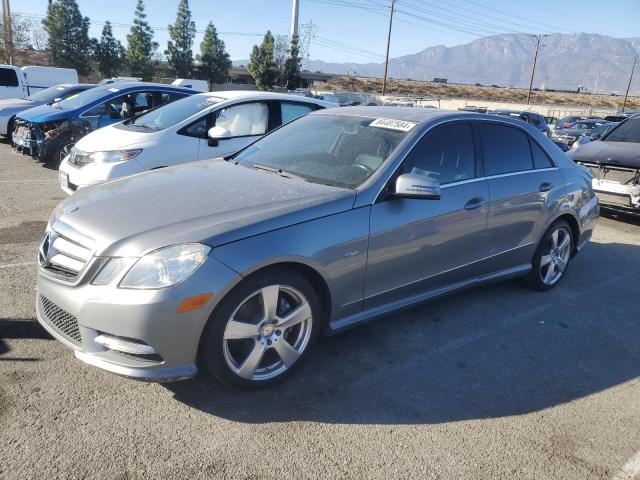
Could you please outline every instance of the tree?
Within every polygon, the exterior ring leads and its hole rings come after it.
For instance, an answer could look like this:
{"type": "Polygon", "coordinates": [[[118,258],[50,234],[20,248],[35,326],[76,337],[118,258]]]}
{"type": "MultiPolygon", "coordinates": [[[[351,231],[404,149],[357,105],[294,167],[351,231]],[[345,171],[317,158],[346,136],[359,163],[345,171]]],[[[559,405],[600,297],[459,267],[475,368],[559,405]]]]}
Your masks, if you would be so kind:
{"type": "Polygon", "coordinates": [[[106,21],[102,31],[101,39],[95,44],[94,53],[94,58],[96,62],[98,70],[103,77],[108,78],[117,76],[124,59],[125,53],[124,49],[120,41],[114,38],[111,23],[106,21]]]}
{"type": "Polygon", "coordinates": [[[0,17],[0,62],[11,64],[14,60],[15,50],[29,48],[30,44],[30,39],[32,27],[31,23],[18,15],[14,15],[9,18],[9,28],[5,29],[4,21],[0,17]],[[11,42],[9,45],[9,39],[5,36],[11,31],[11,42]]]}
{"type": "Polygon", "coordinates": [[[198,64],[198,71],[208,82],[210,91],[213,83],[223,83],[227,77],[232,64],[229,55],[226,51],[224,42],[218,38],[216,29],[212,22],[209,22],[205,31],[203,39],[200,45],[200,49],[201,53],[196,57],[198,64]]]}
{"type": "Polygon", "coordinates": [[[270,90],[276,78],[276,70],[274,60],[275,41],[273,36],[270,31],[267,31],[260,46],[254,45],[248,66],[248,70],[260,90],[270,90]]]}
{"type": "Polygon", "coordinates": [[[188,3],[188,0],[180,0],[177,15],[174,25],[168,25],[169,35],[171,39],[168,43],[167,48],[165,52],[168,62],[174,69],[177,77],[182,78],[189,78],[192,76],[193,64],[193,57],[192,46],[196,31],[195,23],[192,19],[188,3]]]}
{"type": "Polygon", "coordinates": [[[286,79],[286,63],[289,53],[289,40],[287,35],[275,35],[274,40],[274,63],[276,71],[276,76],[278,85],[282,86],[286,79]]]}
{"type": "Polygon", "coordinates": [[[91,54],[91,43],[88,33],[90,22],[88,17],[82,17],[76,0],[58,0],[48,6],[47,16],[42,22],[48,36],[48,41],[54,66],[74,68],[82,75],[90,74],[91,68],[90,58],[91,54]]]}
{"type": "Polygon", "coordinates": [[[144,4],[142,0],[138,0],[136,7],[134,21],[127,38],[127,47],[126,58],[130,69],[131,75],[141,77],[146,80],[152,79],[155,66],[154,57],[159,44],[153,40],[153,31],[146,20],[146,15],[144,11],[144,4]]]}
{"type": "Polygon", "coordinates": [[[285,66],[286,86],[288,90],[294,90],[298,86],[300,77],[301,63],[302,61],[298,45],[298,36],[294,35],[292,38],[289,50],[289,55],[286,61],[285,66]]]}

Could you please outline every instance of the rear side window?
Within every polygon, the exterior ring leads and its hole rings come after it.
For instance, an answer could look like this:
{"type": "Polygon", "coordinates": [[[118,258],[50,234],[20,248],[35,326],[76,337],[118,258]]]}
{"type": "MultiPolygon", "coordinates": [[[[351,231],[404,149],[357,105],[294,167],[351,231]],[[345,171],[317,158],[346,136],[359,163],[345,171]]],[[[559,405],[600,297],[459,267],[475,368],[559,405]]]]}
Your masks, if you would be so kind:
{"type": "Polygon", "coordinates": [[[555,166],[547,155],[537,143],[536,141],[530,140],[534,166],[537,169],[548,168],[555,166]]]}
{"type": "Polygon", "coordinates": [[[19,85],[18,78],[14,69],[0,68],[0,86],[7,87],[16,87],[19,85]]]}
{"type": "Polygon", "coordinates": [[[285,124],[301,116],[311,112],[313,109],[310,105],[306,105],[295,103],[281,102],[281,114],[282,124],[285,124]]]}
{"type": "Polygon", "coordinates": [[[170,92],[161,92],[160,97],[160,105],[164,105],[164,104],[173,102],[173,101],[181,99],[186,97],[187,95],[186,94],[170,92]]]}
{"type": "Polygon", "coordinates": [[[489,124],[485,123],[479,125],[482,141],[484,157],[485,175],[490,176],[534,169],[533,168],[533,162],[527,134],[516,128],[501,125],[489,124]]]}
{"type": "Polygon", "coordinates": [[[409,154],[403,165],[403,173],[415,173],[427,176],[438,180],[441,185],[462,180],[474,178],[476,174],[474,143],[472,130],[470,124],[458,123],[438,127],[427,135],[409,154]]]}

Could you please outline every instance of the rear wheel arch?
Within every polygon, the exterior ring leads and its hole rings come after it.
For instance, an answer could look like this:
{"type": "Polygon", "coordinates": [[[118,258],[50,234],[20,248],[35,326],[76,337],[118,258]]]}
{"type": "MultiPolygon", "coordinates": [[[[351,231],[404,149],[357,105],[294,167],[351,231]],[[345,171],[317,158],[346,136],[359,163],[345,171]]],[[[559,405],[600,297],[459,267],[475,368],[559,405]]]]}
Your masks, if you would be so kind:
{"type": "Polygon", "coordinates": [[[579,223],[577,219],[573,214],[569,213],[564,213],[558,217],[553,220],[550,224],[551,226],[559,220],[565,221],[569,226],[571,230],[572,235],[573,245],[572,256],[575,255],[577,246],[579,242],[580,232],[580,227],[579,223]]]}

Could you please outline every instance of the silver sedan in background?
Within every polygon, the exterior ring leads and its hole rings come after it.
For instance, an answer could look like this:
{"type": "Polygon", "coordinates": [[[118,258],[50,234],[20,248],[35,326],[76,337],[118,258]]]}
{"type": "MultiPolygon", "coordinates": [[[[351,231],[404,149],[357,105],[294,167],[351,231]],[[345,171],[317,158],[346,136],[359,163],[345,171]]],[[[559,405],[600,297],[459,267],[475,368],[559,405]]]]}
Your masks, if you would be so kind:
{"type": "Polygon", "coordinates": [[[521,121],[487,115],[394,107],[357,107],[314,112],[270,133],[230,158],[190,163],[115,180],[75,193],[56,208],[39,251],[37,314],[42,325],[86,363],[124,376],[153,381],[169,381],[192,377],[201,368],[221,382],[242,387],[266,386],[285,378],[304,358],[319,335],[334,333],[423,301],[491,281],[524,276],[536,290],[549,290],[561,281],[572,258],[589,241],[600,211],[588,171],[572,162],[542,133],[521,121]]]}

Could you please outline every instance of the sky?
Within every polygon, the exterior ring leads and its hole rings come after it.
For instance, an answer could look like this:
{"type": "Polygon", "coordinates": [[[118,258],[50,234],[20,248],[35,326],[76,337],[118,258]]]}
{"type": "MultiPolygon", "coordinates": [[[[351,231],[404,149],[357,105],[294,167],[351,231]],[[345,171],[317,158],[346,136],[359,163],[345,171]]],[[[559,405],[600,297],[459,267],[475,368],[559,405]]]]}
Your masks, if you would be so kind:
{"type": "MultiPolygon", "coordinates": [[[[450,46],[467,43],[478,37],[505,32],[554,33],[588,32],[618,37],[640,37],[640,0],[581,0],[577,1],[543,0],[397,0],[390,53],[391,57],[415,53],[430,46],[439,45],[450,46]]],[[[315,36],[309,45],[310,58],[334,62],[381,62],[385,51],[390,0],[300,0],[300,24],[314,23],[315,36]]],[[[207,22],[213,21],[233,60],[247,59],[253,45],[260,42],[266,29],[275,34],[288,34],[290,27],[292,0],[190,0],[190,6],[198,31],[194,46],[196,53],[207,22]]],[[[82,14],[92,20],[90,35],[99,38],[103,21],[110,20],[114,25],[114,33],[124,44],[133,16],[136,0],[78,0],[82,14]]],[[[165,50],[168,37],[167,26],[175,20],[178,0],[145,0],[149,24],[155,29],[155,39],[160,45],[160,53],[165,50]]],[[[28,15],[35,19],[46,15],[48,0],[12,0],[11,13],[28,15]]]]}

